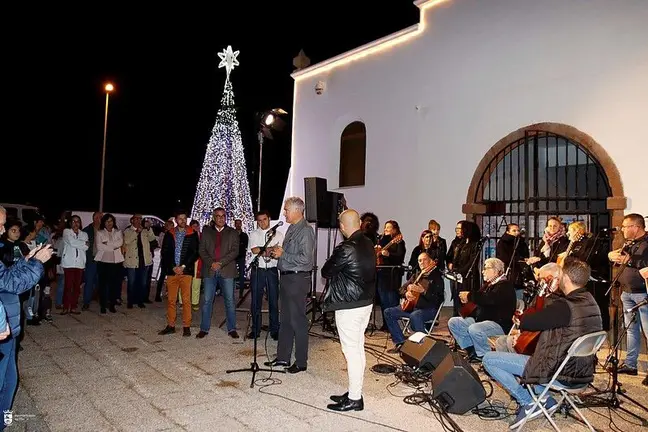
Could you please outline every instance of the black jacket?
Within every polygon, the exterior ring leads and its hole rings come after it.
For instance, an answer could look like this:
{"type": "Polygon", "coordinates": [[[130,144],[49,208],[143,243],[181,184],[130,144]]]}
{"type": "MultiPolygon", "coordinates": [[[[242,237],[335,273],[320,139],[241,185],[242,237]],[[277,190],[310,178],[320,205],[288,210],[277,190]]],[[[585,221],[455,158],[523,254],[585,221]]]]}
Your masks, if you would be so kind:
{"type": "MultiPolygon", "coordinates": [[[[181,248],[180,261],[180,265],[186,265],[182,274],[187,275],[194,276],[194,265],[199,256],[199,240],[198,233],[189,226],[187,226],[185,236],[181,248]]],[[[165,265],[162,269],[165,275],[171,276],[175,275],[173,269],[176,265],[175,260],[176,228],[167,231],[164,237],[161,252],[161,265],[165,265]]]]}
{"type": "Polygon", "coordinates": [[[517,304],[517,299],[515,289],[512,283],[505,278],[490,286],[483,291],[471,292],[467,298],[478,306],[475,322],[492,321],[500,325],[506,335],[512,327],[512,318],[515,312],[517,304]]]}
{"type": "MultiPolygon", "coordinates": [[[[549,381],[565,358],[572,343],[579,337],[602,330],[600,309],[592,296],[585,287],[572,292],[566,296],[555,296],[555,300],[551,304],[536,312],[521,318],[520,331],[541,331],[535,352],[526,363],[523,378],[524,382],[530,384],[543,384],[549,381]]],[[[569,361],[557,379],[564,384],[581,384],[593,382],[594,373],[594,356],[587,357],[573,357],[569,361]]]]}
{"type": "Polygon", "coordinates": [[[334,250],[331,256],[324,265],[321,271],[322,277],[328,279],[329,287],[323,303],[323,310],[330,311],[345,309],[351,309],[371,305],[375,296],[376,274],[376,262],[373,242],[359,230],[340,243],[334,250]]]}
{"type": "Polygon", "coordinates": [[[512,261],[512,265],[508,275],[508,280],[512,281],[517,288],[520,288],[524,286],[523,270],[524,266],[520,261],[529,257],[529,248],[523,237],[516,237],[506,233],[501,237],[496,246],[496,257],[504,262],[506,269],[512,261]],[[517,249],[515,247],[517,241],[517,249]],[[513,254],[515,256],[512,260],[513,254]]]}

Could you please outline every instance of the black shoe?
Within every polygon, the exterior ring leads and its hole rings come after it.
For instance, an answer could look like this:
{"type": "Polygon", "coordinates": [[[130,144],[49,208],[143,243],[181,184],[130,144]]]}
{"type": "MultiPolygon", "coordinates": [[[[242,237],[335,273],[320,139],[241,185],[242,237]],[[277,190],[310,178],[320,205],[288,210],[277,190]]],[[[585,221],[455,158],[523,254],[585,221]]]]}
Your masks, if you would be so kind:
{"type": "Polygon", "coordinates": [[[191,336],[191,332],[190,327],[183,327],[183,337],[187,337],[191,336]]]}
{"type": "Polygon", "coordinates": [[[131,304],[127,304],[127,309],[133,309],[133,305],[131,304]]]}
{"type": "Polygon", "coordinates": [[[209,333],[201,330],[200,330],[198,334],[197,333],[196,338],[201,339],[205,337],[205,336],[209,333]]]}
{"type": "Polygon", "coordinates": [[[143,303],[138,303],[138,307],[142,309],[147,307],[146,306],[144,303],[143,303]]]}
{"type": "Polygon", "coordinates": [[[335,402],[337,403],[341,403],[342,402],[346,399],[348,398],[348,392],[347,392],[342,395],[334,395],[330,396],[330,399],[335,402]]]}
{"type": "Polygon", "coordinates": [[[647,375],[642,382],[642,385],[647,386],[648,386],[648,375],[647,375]]]}
{"type": "Polygon", "coordinates": [[[264,362],[265,367],[266,366],[273,367],[288,367],[289,365],[290,364],[286,361],[282,361],[277,359],[273,359],[275,360],[264,362]]]}
{"type": "Polygon", "coordinates": [[[628,374],[626,375],[636,376],[638,373],[637,369],[629,367],[624,363],[619,366],[617,370],[617,373],[622,374],[628,374]]]}
{"type": "Polygon", "coordinates": [[[159,332],[158,331],[158,335],[164,335],[171,334],[175,333],[175,328],[167,325],[164,329],[159,332]]]}
{"type": "Polygon", "coordinates": [[[160,296],[156,296],[155,301],[156,302],[161,302],[163,301],[161,297],[160,296]]]}
{"type": "Polygon", "coordinates": [[[271,334],[270,335],[273,340],[278,341],[279,337],[278,333],[271,332],[271,334]]]}
{"type": "Polygon", "coordinates": [[[352,410],[357,411],[361,411],[364,409],[364,405],[363,398],[359,400],[352,400],[347,397],[342,401],[336,404],[331,404],[327,405],[327,408],[336,411],[350,411],[352,410]]]}
{"type": "Polygon", "coordinates": [[[307,366],[299,366],[295,363],[292,364],[294,365],[292,365],[286,369],[286,372],[291,374],[295,374],[307,370],[307,366]]]}
{"type": "Polygon", "coordinates": [[[82,311],[86,311],[89,310],[89,305],[87,304],[83,304],[82,309],[82,311]]]}
{"type": "Polygon", "coordinates": [[[107,312],[106,308],[105,307],[101,307],[100,309],[100,313],[102,314],[106,314],[107,312]]]}
{"type": "Polygon", "coordinates": [[[469,359],[476,356],[476,353],[473,345],[468,347],[467,346],[464,350],[466,353],[466,359],[469,359]]]}
{"type": "Polygon", "coordinates": [[[148,304],[152,304],[153,302],[148,299],[145,299],[143,302],[143,303],[148,304]]]}
{"type": "Polygon", "coordinates": [[[234,339],[238,339],[239,337],[239,336],[236,330],[233,330],[229,332],[228,331],[228,335],[232,338],[234,339]]]}
{"type": "Polygon", "coordinates": [[[115,313],[117,312],[114,305],[112,305],[108,307],[108,309],[111,313],[115,313]]]}
{"type": "Polygon", "coordinates": [[[246,335],[247,340],[248,339],[255,339],[259,337],[260,336],[254,333],[255,332],[251,332],[246,335]]]}

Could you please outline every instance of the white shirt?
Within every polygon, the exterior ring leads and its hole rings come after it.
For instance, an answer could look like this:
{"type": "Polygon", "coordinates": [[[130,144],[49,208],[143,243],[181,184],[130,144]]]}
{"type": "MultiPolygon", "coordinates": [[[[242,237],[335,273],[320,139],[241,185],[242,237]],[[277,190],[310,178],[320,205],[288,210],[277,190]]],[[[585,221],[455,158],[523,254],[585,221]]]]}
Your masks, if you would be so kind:
{"type": "MultiPolygon", "coordinates": [[[[254,248],[261,247],[265,244],[269,235],[270,228],[266,229],[267,230],[256,229],[249,234],[249,248],[250,252],[254,248]]],[[[260,257],[259,262],[259,268],[276,268],[278,260],[267,257],[260,257]]],[[[282,245],[284,238],[283,232],[277,231],[276,232],[268,247],[282,245]]]]}

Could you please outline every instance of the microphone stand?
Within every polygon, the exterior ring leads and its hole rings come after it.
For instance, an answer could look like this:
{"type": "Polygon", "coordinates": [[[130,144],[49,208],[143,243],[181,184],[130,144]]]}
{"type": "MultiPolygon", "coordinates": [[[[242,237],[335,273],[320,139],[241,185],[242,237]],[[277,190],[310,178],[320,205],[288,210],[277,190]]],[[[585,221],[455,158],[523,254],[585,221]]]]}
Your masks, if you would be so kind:
{"type": "Polygon", "coordinates": [[[280,370],[260,368],[257,361],[257,343],[258,339],[254,325],[256,322],[260,329],[260,322],[261,318],[260,307],[256,307],[259,300],[255,291],[257,290],[259,279],[258,263],[261,256],[266,250],[276,233],[276,229],[274,230],[270,230],[270,234],[264,244],[255,256],[246,270],[246,272],[254,267],[255,271],[255,282],[254,286],[250,288],[252,295],[253,323],[253,330],[255,334],[254,340],[253,359],[249,368],[245,368],[230,370],[226,370],[226,374],[247,371],[252,372],[252,376],[250,388],[254,387],[256,373],[260,371],[270,372],[285,373],[285,370],[280,370]]]}
{"type": "Polygon", "coordinates": [[[471,275],[476,264],[480,257],[485,243],[489,238],[490,237],[483,237],[479,240],[477,248],[478,252],[473,259],[473,260],[464,280],[466,280],[470,285],[471,283],[470,291],[472,291],[472,282],[470,279],[471,275]]]}
{"type": "Polygon", "coordinates": [[[516,242],[515,240],[513,252],[507,269],[505,274],[508,280],[508,276],[512,266],[514,262],[515,257],[517,253],[517,248],[519,244],[521,234],[516,237],[516,242]]]}
{"type": "MultiPolygon", "coordinates": [[[[627,326],[619,319],[618,306],[618,302],[620,302],[620,294],[613,295],[614,325],[610,326],[612,330],[612,337],[614,346],[603,367],[606,369],[608,364],[613,365],[610,372],[612,380],[610,387],[604,390],[600,390],[595,387],[595,392],[584,396],[583,398],[594,398],[599,399],[589,403],[584,403],[588,407],[596,407],[600,406],[612,408],[617,408],[642,422],[642,426],[648,426],[648,420],[621,406],[622,401],[617,397],[620,395],[636,406],[648,413],[648,408],[626,394],[625,390],[622,389],[622,385],[618,380],[618,369],[619,357],[618,359],[620,345],[628,330],[636,318],[638,312],[638,308],[630,312],[632,315],[627,326]],[[620,335],[618,329],[620,324],[622,327],[622,331],[620,335]],[[600,397],[609,394],[609,398],[600,397]]],[[[617,273],[613,279],[606,295],[610,293],[613,288],[619,288],[618,280],[623,272],[627,267],[627,263],[621,265],[621,269],[617,273]]]]}

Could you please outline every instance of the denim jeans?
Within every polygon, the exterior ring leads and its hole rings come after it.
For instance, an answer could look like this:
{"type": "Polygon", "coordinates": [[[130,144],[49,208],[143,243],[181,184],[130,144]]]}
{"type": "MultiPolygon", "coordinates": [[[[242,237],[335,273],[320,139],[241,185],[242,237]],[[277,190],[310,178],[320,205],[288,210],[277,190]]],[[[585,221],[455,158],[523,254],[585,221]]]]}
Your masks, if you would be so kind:
{"type": "MultiPolygon", "coordinates": [[[[511,396],[515,398],[519,404],[523,406],[533,403],[533,399],[527,389],[518,382],[517,378],[523,375],[525,366],[530,357],[522,354],[503,352],[487,352],[482,359],[482,364],[484,368],[492,378],[503,386],[511,396]]],[[[542,386],[536,386],[535,392],[541,391],[542,386]]]]}
{"type": "Polygon", "coordinates": [[[483,357],[486,353],[491,351],[490,345],[488,341],[488,337],[493,336],[497,336],[506,334],[500,325],[492,321],[484,321],[476,323],[474,318],[451,317],[448,322],[448,327],[450,332],[462,349],[473,346],[478,357],[483,357]]]}
{"type": "Polygon", "coordinates": [[[252,311],[253,315],[253,333],[258,336],[260,334],[262,318],[261,310],[263,302],[264,288],[267,290],[269,313],[269,328],[271,333],[278,334],[279,330],[279,314],[278,309],[279,287],[279,277],[277,267],[265,269],[264,268],[252,269],[250,282],[252,287],[253,303],[252,311]]]}
{"type": "MultiPolygon", "coordinates": [[[[11,409],[18,382],[18,376],[16,354],[16,338],[12,336],[0,342],[0,413],[11,409]]],[[[0,430],[4,429],[4,423],[0,423],[0,430]]]]}
{"type": "Polygon", "coordinates": [[[397,290],[393,289],[392,280],[388,274],[379,274],[377,280],[377,293],[383,317],[383,325],[387,326],[387,318],[385,313],[388,308],[398,307],[399,303],[399,294],[397,290]]]}
{"type": "Polygon", "coordinates": [[[203,278],[204,290],[204,296],[201,314],[201,318],[200,331],[209,332],[211,324],[211,320],[215,295],[216,290],[218,286],[222,292],[225,304],[226,319],[228,332],[236,330],[236,313],[234,299],[234,278],[223,278],[219,271],[211,278],[203,278]]]}
{"type": "MultiPolygon", "coordinates": [[[[643,330],[644,337],[648,340],[648,305],[644,305],[639,309],[635,319],[628,329],[627,334],[627,351],[625,363],[628,367],[636,369],[641,342],[640,325],[643,330]]],[[[628,327],[632,314],[624,311],[635,306],[647,298],[648,294],[644,293],[634,293],[622,292],[621,299],[623,305],[625,325],[628,327]]]]}
{"type": "Polygon", "coordinates": [[[57,275],[57,286],[56,301],[56,305],[58,306],[62,306],[63,304],[64,290],[64,273],[61,273],[57,275]]]}
{"type": "Polygon", "coordinates": [[[402,311],[401,305],[396,307],[392,307],[385,310],[386,323],[394,343],[397,344],[401,344],[405,342],[405,338],[401,329],[398,323],[398,318],[407,317],[410,319],[409,324],[410,329],[415,332],[426,332],[425,326],[425,322],[432,320],[436,317],[437,308],[417,309],[411,312],[402,311]]]}
{"type": "Polygon", "coordinates": [[[143,303],[148,297],[148,293],[146,293],[146,278],[148,275],[148,265],[136,268],[126,268],[127,274],[127,301],[128,305],[131,305],[143,303]]]}
{"type": "Polygon", "coordinates": [[[87,262],[85,267],[84,278],[83,305],[89,305],[92,299],[95,289],[98,285],[98,279],[97,262],[93,260],[87,262]]]}

